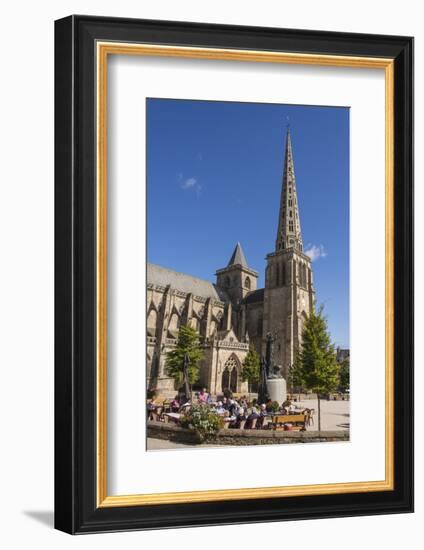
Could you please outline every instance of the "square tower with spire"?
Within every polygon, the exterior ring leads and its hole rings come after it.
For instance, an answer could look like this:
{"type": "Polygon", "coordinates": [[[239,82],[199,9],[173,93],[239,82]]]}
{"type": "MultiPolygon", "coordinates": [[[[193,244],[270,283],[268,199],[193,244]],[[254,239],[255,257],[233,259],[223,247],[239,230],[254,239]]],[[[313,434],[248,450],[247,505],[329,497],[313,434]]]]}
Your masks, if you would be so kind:
{"type": "Polygon", "coordinates": [[[249,292],[255,291],[257,287],[258,272],[250,268],[247,263],[246,258],[240,243],[238,241],[230,259],[228,265],[224,268],[217,270],[216,274],[218,287],[225,291],[234,306],[238,306],[249,292]]]}
{"type": "Polygon", "coordinates": [[[314,294],[311,260],[303,251],[303,245],[298,202],[291,135],[289,126],[287,130],[277,235],[275,246],[275,251],[267,255],[263,312],[262,354],[265,350],[266,337],[269,332],[274,337],[274,359],[276,364],[282,367],[283,376],[287,377],[290,368],[294,361],[296,353],[300,346],[304,322],[314,306],[314,294]]]}

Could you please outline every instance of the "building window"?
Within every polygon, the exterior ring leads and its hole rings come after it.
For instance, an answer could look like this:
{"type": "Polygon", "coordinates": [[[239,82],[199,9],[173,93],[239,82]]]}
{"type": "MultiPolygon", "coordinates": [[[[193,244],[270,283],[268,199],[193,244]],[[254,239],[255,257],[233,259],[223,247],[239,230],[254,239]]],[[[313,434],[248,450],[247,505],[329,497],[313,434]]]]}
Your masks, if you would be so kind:
{"type": "Polygon", "coordinates": [[[282,285],[284,286],[286,283],[286,267],[284,263],[282,265],[282,285]]]}
{"type": "Polygon", "coordinates": [[[249,277],[246,277],[245,280],[245,289],[246,287],[249,291],[251,288],[251,282],[249,277]]]}
{"type": "Polygon", "coordinates": [[[147,321],[147,327],[155,329],[157,324],[157,314],[155,310],[153,308],[149,313],[147,321]]]}
{"type": "Polygon", "coordinates": [[[198,332],[199,332],[200,328],[200,324],[198,319],[195,317],[193,317],[190,322],[190,326],[195,330],[198,332]]]}
{"type": "Polygon", "coordinates": [[[175,312],[174,312],[171,317],[169,322],[168,329],[170,331],[178,331],[180,326],[180,319],[177,313],[175,312]]]}
{"type": "Polygon", "coordinates": [[[222,391],[229,389],[233,392],[237,392],[238,380],[238,376],[239,364],[235,357],[231,356],[226,362],[224,366],[224,369],[222,377],[222,391]]]}
{"type": "Polygon", "coordinates": [[[301,267],[301,286],[306,287],[306,268],[304,264],[302,264],[301,267]]]}

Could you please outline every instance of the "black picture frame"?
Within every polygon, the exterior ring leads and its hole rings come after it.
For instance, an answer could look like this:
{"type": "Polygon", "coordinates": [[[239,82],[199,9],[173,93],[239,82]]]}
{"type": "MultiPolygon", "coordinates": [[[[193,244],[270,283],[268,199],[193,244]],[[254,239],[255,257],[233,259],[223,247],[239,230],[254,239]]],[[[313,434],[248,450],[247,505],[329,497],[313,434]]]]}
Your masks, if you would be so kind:
{"type": "Polygon", "coordinates": [[[234,26],[82,16],[74,15],[55,21],[55,528],[72,534],[137,529],[147,529],[396,513],[413,512],[413,39],[409,37],[234,26]],[[395,64],[394,99],[394,275],[395,281],[394,304],[395,319],[394,348],[394,490],[357,493],[139,506],[97,507],[96,456],[96,160],[95,45],[97,40],[309,53],[342,56],[385,57],[393,59],[395,64]]]}

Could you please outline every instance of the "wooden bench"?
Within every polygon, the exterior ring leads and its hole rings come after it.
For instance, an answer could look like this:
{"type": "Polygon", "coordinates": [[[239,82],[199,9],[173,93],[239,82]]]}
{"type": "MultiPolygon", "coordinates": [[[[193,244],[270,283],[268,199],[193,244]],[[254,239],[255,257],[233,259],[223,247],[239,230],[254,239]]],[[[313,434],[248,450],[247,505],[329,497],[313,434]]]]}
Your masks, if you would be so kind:
{"type": "Polygon", "coordinates": [[[289,414],[287,415],[280,415],[272,417],[271,425],[273,430],[284,430],[286,424],[292,424],[292,430],[302,431],[306,430],[306,414],[289,414]]]}

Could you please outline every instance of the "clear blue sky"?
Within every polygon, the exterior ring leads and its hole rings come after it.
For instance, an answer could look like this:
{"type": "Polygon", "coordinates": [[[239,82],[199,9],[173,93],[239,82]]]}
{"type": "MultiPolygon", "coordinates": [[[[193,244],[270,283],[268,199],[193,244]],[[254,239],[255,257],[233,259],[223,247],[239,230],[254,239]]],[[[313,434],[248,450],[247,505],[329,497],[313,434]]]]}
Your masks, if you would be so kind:
{"type": "Polygon", "coordinates": [[[290,122],[304,249],[315,250],[313,266],[318,305],[323,303],[333,341],[342,347],[349,347],[349,108],[177,100],[147,99],[147,203],[148,261],[215,282],[215,270],[226,266],[237,241],[241,242],[249,265],[260,273],[259,288],[264,285],[265,255],[274,250],[278,218],[287,118],[290,122]]]}

